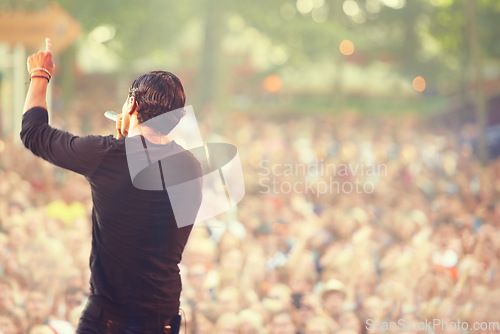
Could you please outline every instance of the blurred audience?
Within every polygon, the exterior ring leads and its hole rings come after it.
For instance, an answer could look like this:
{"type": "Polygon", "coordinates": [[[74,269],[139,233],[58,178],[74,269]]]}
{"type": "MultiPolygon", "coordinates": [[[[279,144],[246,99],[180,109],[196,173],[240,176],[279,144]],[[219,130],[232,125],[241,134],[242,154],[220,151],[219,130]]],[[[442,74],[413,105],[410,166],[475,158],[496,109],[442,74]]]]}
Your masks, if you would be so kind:
{"type": "MultiPolygon", "coordinates": [[[[435,127],[431,132],[416,116],[372,117],[349,113],[333,116],[254,116],[234,111],[219,129],[213,129],[199,117],[206,141],[228,141],[238,146],[245,179],[246,197],[235,209],[195,226],[181,265],[184,287],[181,307],[185,310],[189,333],[266,334],[336,334],[367,333],[366,321],[378,322],[403,320],[416,322],[437,318],[449,321],[500,321],[500,159],[483,167],[473,153],[473,148],[446,128],[435,127]]],[[[9,138],[1,138],[0,181],[0,332],[5,334],[30,333],[71,333],[70,323],[75,326],[89,290],[90,215],[91,195],[85,179],[64,171],[34,157],[9,138]]],[[[372,330],[368,333],[390,333],[382,330],[372,330]]]]}

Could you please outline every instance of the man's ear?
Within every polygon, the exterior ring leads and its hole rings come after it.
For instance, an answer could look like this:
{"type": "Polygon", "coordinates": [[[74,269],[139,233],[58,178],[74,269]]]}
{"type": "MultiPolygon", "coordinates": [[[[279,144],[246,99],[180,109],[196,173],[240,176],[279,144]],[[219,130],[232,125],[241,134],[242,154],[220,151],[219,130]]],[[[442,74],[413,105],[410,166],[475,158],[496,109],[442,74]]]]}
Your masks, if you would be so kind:
{"type": "Polygon", "coordinates": [[[128,114],[131,115],[136,111],[137,111],[137,104],[135,98],[132,96],[130,96],[127,103],[128,114]]]}

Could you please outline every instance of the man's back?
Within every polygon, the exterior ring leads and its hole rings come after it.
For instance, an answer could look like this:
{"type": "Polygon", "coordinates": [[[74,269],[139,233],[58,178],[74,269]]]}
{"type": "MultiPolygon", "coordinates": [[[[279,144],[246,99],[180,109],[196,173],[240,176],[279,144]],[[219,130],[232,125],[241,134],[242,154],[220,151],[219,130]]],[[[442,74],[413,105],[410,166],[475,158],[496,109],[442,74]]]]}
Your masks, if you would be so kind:
{"type": "MultiPolygon", "coordinates": [[[[178,312],[181,284],[178,266],[184,248],[193,225],[178,228],[170,202],[169,196],[177,196],[178,194],[166,191],[138,190],[132,183],[127,161],[127,154],[125,142],[126,138],[116,139],[111,136],[106,137],[98,136],[77,137],[49,126],[47,120],[47,111],[41,108],[33,108],[24,115],[21,136],[24,143],[33,153],[57,165],[84,175],[91,185],[93,205],[92,218],[92,248],[90,260],[91,276],[91,299],[102,306],[122,316],[156,314],[174,315],[178,312]]],[[[168,158],[161,161],[166,183],[171,177],[178,179],[178,175],[201,176],[201,166],[191,153],[185,150],[174,142],[163,145],[156,145],[149,143],[149,149],[162,150],[168,158]]],[[[190,200],[201,203],[201,181],[189,190],[190,200]]],[[[149,172],[153,172],[158,164],[153,164],[140,175],[145,178],[149,172]]],[[[193,222],[197,212],[193,212],[193,222]]]]}
{"type": "MultiPolygon", "coordinates": [[[[136,308],[137,312],[162,309],[169,315],[178,311],[181,285],[178,266],[184,248],[193,225],[178,228],[170,202],[168,191],[154,191],[137,189],[132,183],[128,167],[126,153],[130,159],[131,153],[125,151],[125,138],[117,140],[109,137],[109,148],[100,165],[88,179],[91,185],[94,206],[92,216],[93,227],[92,244],[93,248],[90,261],[92,272],[91,285],[93,294],[123,305],[127,305],[127,311],[136,308]]],[[[174,142],[156,147],[171,156],[161,162],[166,180],[175,178],[179,174],[201,175],[201,168],[198,161],[188,152],[174,142]],[[173,160],[171,152],[178,152],[173,160]]],[[[190,191],[191,200],[201,203],[201,183],[198,188],[190,191]]],[[[151,170],[159,166],[153,163],[151,170]]],[[[170,191],[170,197],[175,195],[170,191]]],[[[148,174],[147,170],[141,175],[148,174]]]]}

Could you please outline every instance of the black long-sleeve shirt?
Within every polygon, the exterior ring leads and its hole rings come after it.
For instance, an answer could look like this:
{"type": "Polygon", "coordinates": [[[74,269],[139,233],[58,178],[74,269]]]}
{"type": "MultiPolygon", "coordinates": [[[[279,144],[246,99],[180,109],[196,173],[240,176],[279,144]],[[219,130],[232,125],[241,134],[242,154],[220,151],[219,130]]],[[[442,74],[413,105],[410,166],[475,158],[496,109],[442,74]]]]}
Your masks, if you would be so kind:
{"type": "MultiPolygon", "coordinates": [[[[132,183],[127,162],[127,155],[124,138],[116,139],[111,136],[89,136],[79,137],[49,126],[47,110],[37,107],[27,111],[23,117],[21,136],[24,145],[36,155],[58,166],[84,175],[90,184],[93,204],[92,217],[92,248],[90,258],[91,280],[91,295],[117,312],[126,315],[132,312],[136,315],[160,312],[173,315],[178,312],[181,283],[178,266],[191,229],[192,225],[178,228],[169,198],[172,193],[136,189],[132,183]]],[[[175,173],[188,173],[201,176],[200,164],[193,155],[174,142],[161,146],[161,150],[181,152],[177,159],[170,159],[171,163],[165,163],[163,167],[175,173]]],[[[201,204],[201,183],[193,188],[190,200],[201,204]]],[[[197,212],[193,212],[193,221],[197,212]]]]}

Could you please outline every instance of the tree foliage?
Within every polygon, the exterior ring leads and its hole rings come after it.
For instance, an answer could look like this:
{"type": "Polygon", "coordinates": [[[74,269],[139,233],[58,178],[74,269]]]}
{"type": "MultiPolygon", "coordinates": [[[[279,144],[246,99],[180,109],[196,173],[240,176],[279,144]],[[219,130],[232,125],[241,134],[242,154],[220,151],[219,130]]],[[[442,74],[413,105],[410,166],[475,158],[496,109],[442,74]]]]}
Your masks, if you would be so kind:
{"type": "MultiPolygon", "coordinates": [[[[242,18],[246,26],[255,28],[275,45],[282,47],[290,54],[285,64],[276,64],[275,68],[298,67],[324,60],[338,63],[338,45],[344,38],[354,41],[360,65],[381,61],[390,62],[396,71],[409,78],[422,74],[437,83],[441,80],[452,81],[461,76],[468,61],[467,18],[464,0],[265,0],[243,1],[215,0],[185,0],[181,2],[168,0],[145,0],[141,1],[123,0],[88,0],[81,2],[69,0],[56,1],[82,24],[87,34],[100,25],[110,25],[116,28],[116,37],[106,45],[126,60],[146,57],[160,50],[172,52],[172,42],[179,39],[188,24],[198,21],[202,29],[199,37],[201,46],[198,57],[201,69],[221,69],[214,63],[220,61],[222,40],[229,34],[227,23],[230,17],[237,16],[242,18]]],[[[478,0],[479,32],[483,55],[487,59],[500,57],[500,35],[497,28],[500,21],[500,3],[496,0],[478,0]]],[[[1,9],[11,8],[27,10],[42,9],[50,0],[2,0],[1,9]]],[[[214,84],[208,80],[206,85],[214,84]]]]}

